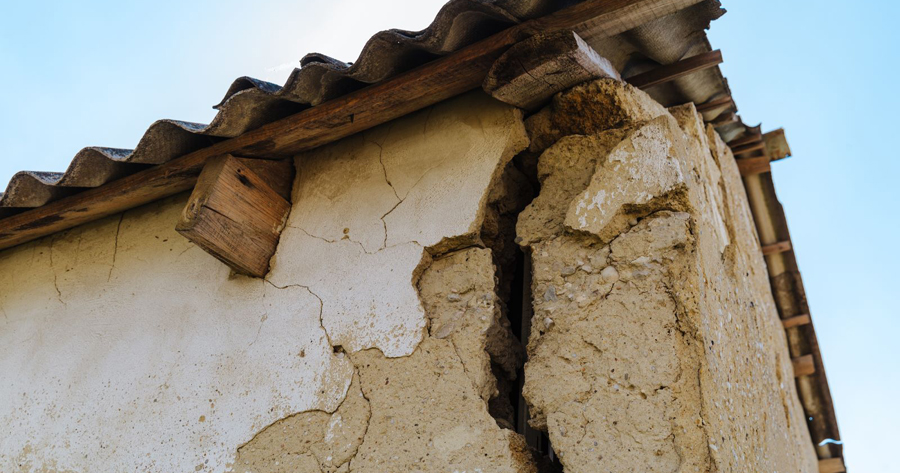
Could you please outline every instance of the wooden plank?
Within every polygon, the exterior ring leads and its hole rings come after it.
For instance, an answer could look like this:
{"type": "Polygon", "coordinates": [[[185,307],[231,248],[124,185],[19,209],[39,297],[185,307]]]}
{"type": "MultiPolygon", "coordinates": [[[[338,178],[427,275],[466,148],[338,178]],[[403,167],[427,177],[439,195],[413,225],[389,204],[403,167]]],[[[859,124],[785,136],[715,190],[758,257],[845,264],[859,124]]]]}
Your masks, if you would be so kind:
{"type": "Polygon", "coordinates": [[[701,113],[709,112],[710,111],[725,107],[730,107],[734,106],[733,98],[729,96],[725,96],[720,98],[708,101],[702,104],[695,105],[696,110],[701,113]]]}
{"type": "Polygon", "coordinates": [[[810,354],[791,359],[792,361],[793,369],[795,377],[807,376],[816,373],[815,364],[813,356],[810,354]]]}
{"type": "Polygon", "coordinates": [[[727,143],[728,146],[733,149],[747,144],[753,143],[757,143],[762,141],[762,135],[758,134],[748,134],[740,138],[735,139],[727,143]]]}
{"type": "Polygon", "coordinates": [[[230,153],[244,157],[286,157],[356,133],[479,87],[494,61],[512,45],[539,32],[570,30],[587,40],[615,35],[700,2],[702,0],[588,0],[552,14],[517,25],[448,55],[379,83],[351,93],[153,168],[16,215],[0,220],[0,249],[7,248],[188,190],[193,186],[205,162],[212,157],[230,153]]]}
{"type": "Polygon", "coordinates": [[[638,88],[644,89],[667,82],[671,81],[701,70],[716,66],[723,62],[722,54],[720,50],[715,50],[706,53],[702,53],[676,62],[668,65],[664,65],[643,73],[627,78],[626,81],[638,88]]]}
{"type": "Polygon", "coordinates": [[[484,90],[498,100],[526,110],[536,110],[549,101],[552,96],[581,83],[600,78],[610,78],[621,80],[619,73],[606,58],[602,57],[581,39],[576,33],[569,31],[561,31],[552,33],[536,35],[511,47],[493,64],[482,85],[484,90]]]}
{"type": "MultiPolygon", "coordinates": [[[[229,154],[208,160],[200,175],[198,182],[176,227],[178,232],[240,273],[263,278],[268,271],[270,258],[274,255],[279,238],[290,209],[290,203],[250,168],[256,160],[235,158],[229,154]]],[[[293,177],[289,172],[279,177],[289,182],[293,177]]]]}
{"type": "Polygon", "coordinates": [[[746,176],[758,174],[765,172],[769,172],[771,169],[770,163],[768,157],[764,156],[757,157],[736,159],[739,171],[742,176],[746,176]]]}
{"type": "Polygon", "coordinates": [[[809,314],[803,314],[783,319],[782,320],[783,327],[786,329],[800,326],[810,324],[811,322],[811,318],[809,314]]]}
{"type": "Polygon", "coordinates": [[[762,246],[762,253],[766,256],[784,252],[792,250],[792,245],[790,241],[781,241],[773,244],[766,245],[762,246]]]}
{"type": "Polygon", "coordinates": [[[831,458],[819,460],[818,465],[818,469],[819,473],[846,473],[846,468],[842,458],[831,458]]]}
{"type": "Polygon", "coordinates": [[[757,151],[764,151],[766,148],[765,143],[761,142],[751,143],[743,146],[733,147],[731,148],[734,155],[744,154],[751,153],[757,151]]]}

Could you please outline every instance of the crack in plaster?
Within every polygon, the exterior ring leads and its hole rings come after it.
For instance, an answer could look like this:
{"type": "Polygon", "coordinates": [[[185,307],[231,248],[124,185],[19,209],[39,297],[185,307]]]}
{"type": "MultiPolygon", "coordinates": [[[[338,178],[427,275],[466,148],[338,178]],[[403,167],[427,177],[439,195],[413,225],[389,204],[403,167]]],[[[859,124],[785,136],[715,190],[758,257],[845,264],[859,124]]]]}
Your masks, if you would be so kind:
{"type": "Polygon", "coordinates": [[[111,276],[115,268],[119,243],[119,237],[122,225],[126,212],[122,212],[119,219],[116,230],[114,244],[114,250],[110,267],[108,274],[107,282],[111,281],[111,276]]]}

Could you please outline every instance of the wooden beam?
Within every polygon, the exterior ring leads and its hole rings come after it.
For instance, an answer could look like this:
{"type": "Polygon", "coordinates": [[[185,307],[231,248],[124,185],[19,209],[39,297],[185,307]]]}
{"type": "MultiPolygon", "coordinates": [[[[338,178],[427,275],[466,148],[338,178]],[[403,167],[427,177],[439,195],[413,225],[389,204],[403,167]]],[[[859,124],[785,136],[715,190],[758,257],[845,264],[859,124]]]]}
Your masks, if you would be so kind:
{"type": "Polygon", "coordinates": [[[750,153],[757,151],[764,151],[766,148],[765,143],[761,142],[752,143],[745,145],[731,148],[734,155],[750,153]]]}
{"type": "Polygon", "coordinates": [[[791,359],[795,378],[796,377],[807,376],[815,373],[816,370],[813,356],[810,354],[791,359]]]}
{"type": "Polygon", "coordinates": [[[498,100],[526,110],[536,110],[549,101],[553,95],[581,83],[600,78],[610,78],[621,80],[619,73],[606,58],[602,57],[581,39],[576,33],[569,31],[561,31],[553,33],[536,35],[511,47],[493,64],[482,85],[484,90],[498,100]]]}
{"type": "Polygon", "coordinates": [[[639,88],[644,89],[660,84],[671,81],[701,70],[716,66],[723,62],[722,54],[720,50],[715,50],[706,53],[702,53],[676,62],[668,65],[664,65],[643,73],[627,78],[626,81],[639,88]]]}
{"type": "Polygon", "coordinates": [[[771,169],[770,163],[768,157],[764,156],[757,157],[736,159],[739,171],[742,176],[746,176],[758,174],[765,172],[769,172],[771,169]]]}
{"type": "Polygon", "coordinates": [[[727,143],[728,146],[733,149],[737,147],[745,145],[751,143],[757,143],[762,141],[762,135],[758,134],[749,134],[739,138],[735,139],[727,143]]]}
{"type": "Polygon", "coordinates": [[[780,241],[773,244],[765,245],[761,248],[763,255],[767,256],[792,250],[792,245],[790,241],[780,241]]]}
{"type": "MultiPolygon", "coordinates": [[[[263,277],[268,271],[270,258],[274,255],[280,235],[290,210],[290,203],[252,169],[259,160],[235,158],[229,154],[208,160],[201,173],[198,182],[176,227],[178,232],[238,272],[257,277],[263,277]]],[[[281,185],[275,187],[284,188],[283,182],[290,183],[293,178],[293,167],[289,159],[276,163],[282,167],[280,171],[270,162],[262,169],[271,176],[276,176],[281,185]]]]}
{"type": "Polygon", "coordinates": [[[819,460],[818,465],[818,469],[819,473],[846,473],[846,468],[842,458],[831,458],[819,460]]]}
{"type": "Polygon", "coordinates": [[[782,318],[782,322],[784,329],[786,329],[806,325],[811,323],[811,318],[809,314],[803,314],[783,319],[782,318]]]}
{"type": "Polygon", "coordinates": [[[725,107],[729,107],[734,106],[733,98],[729,96],[725,96],[720,98],[708,101],[702,104],[695,105],[697,112],[703,113],[725,107]]]}
{"type": "Polygon", "coordinates": [[[193,186],[205,162],[212,157],[230,153],[244,157],[284,157],[328,143],[389,121],[479,87],[494,61],[512,45],[540,32],[571,30],[587,41],[616,35],[700,2],[702,0],[587,0],[544,17],[522,23],[455,52],[379,83],[351,93],[158,166],[22,213],[0,220],[0,249],[7,248],[185,191],[193,186]]]}

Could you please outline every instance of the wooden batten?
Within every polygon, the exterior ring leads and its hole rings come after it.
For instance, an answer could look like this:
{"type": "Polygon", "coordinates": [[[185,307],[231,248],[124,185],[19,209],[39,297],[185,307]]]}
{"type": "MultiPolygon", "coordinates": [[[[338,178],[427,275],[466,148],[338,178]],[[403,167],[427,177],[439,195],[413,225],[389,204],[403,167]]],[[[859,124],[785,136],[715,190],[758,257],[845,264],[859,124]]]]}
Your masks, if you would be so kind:
{"type": "Polygon", "coordinates": [[[742,154],[747,154],[752,153],[758,151],[764,151],[766,148],[764,142],[759,142],[757,143],[753,143],[742,146],[732,147],[732,153],[736,156],[742,154]]]}
{"type": "Polygon", "coordinates": [[[806,325],[811,323],[811,318],[809,314],[800,314],[802,315],[793,316],[788,318],[782,319],[782,324],[785,329],[806,325]]]}
{"type": "Polygon", "coordinates": [[[757,143],[762,141],[762,135],[756,134],[748,134],[745,136],[741,137],[728,142],[727,144],[730,148],[734,149],[738,147],[752,143],[757,143]]]}
{"type": "Polygon", "coordinates": [[[270,259],[274,254],[291,205],[289,201],[291,184],[293,179],[293,166],[291,160],[274,161],[255,159],[243,159],[228,155],[210,159],[203,168],[193,192],[176,227],[178,232],[229,266],[237,272],[261,278],[268,272],[270,259]]]}
{"type": "Polygon", "coordinates": [[[830,458],[824,459],[818,461],[818,469],[819,473],[846,473],[846,468],[842,458],[830,458]]]}
{"type": "Polygon", "coordinates": [[[739,171],[742,176],[747,176],[771,171],[770,161],[767,156],[759,156],[757,157],[736,159],[739,171]]]}
{"type": "Polygon", "coordinates": [[[761,248],[763,255],[771,255],[781,253],[792,250],[792,245],[790,241],[780,241],[772,244],[765,245],[761,248]]]}
{"type": "Polygon", "coordinates": [[[702,53],[676,62],[668,65],[660,66],[649,71],[627,78],[626,81],[638,88],[644,89],[680,78],[687,75],[707,68],[714,67],[723,62],[722,54],[720,50],[715,50],[706,53],[702,53]]]}
{"type": "Polygon", "coordinates": [[[791,359],[795,378],[796,377],[807,376],[816,373],[814,357],[810,354],[791,359]]]}
{"type": "Polygon", "coordinates": [[[728,96],[725,96],[720,98],[708,101],[704,103],[695,105],[697,112],[703,113],[726,107],[733,107],[734,103],[732,97],[728,96]]]}
{"type": "Polygon", "coordinates": [[[526,110],[536,110],[549,101],[553,95],[581,83],[600,78],[613,78],[621,81],[620,75],[608,60],[601,56],[572,31],[561,31],[552,33],[536,35],[511,47],[491,67],[482,85],[484,90],[498,100],[526,110]]]}

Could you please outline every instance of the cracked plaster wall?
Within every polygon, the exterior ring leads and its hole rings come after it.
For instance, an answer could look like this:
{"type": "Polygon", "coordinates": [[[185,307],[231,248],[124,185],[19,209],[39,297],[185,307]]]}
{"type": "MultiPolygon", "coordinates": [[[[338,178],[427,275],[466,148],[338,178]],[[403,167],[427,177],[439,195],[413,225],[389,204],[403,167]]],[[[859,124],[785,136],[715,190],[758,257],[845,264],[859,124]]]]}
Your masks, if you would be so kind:
{"type": "Polygon", "coordinates": [[[534,466],[520,436],[498,426],[487,405],[498,397],[497,376],[511,376],[518,352],[497,299],[496,266],[480,237],[483,220],[498,217],[488,209],[512,157],[528,145],[520,112],[476,91],[298,157],[293,209],[266,281],[239,276],[173,231],[187,196],[172,198],[0,253],[0,377],[0,420],[6,428],[0,439],[0,468],[4,471],[414,471],[529,471],[534,466]]]}
{"type": "Polygon", "coordinates": [[[532,254],[534,315],[526,365],[524,395],[531,406],[533,426],[546,431],[567,472],[620,471],[816,471],[817,465],[795,388],[784,337],[775,308],[743,187],[732,155],[711,128],[707,130],[692,105],[665,110],[636,88],[611,80],[599,80],[557,95],[549,106],[528,119],[532,153],[536,154],[541,193],[519,218],[518,239],[532,254]]]}

